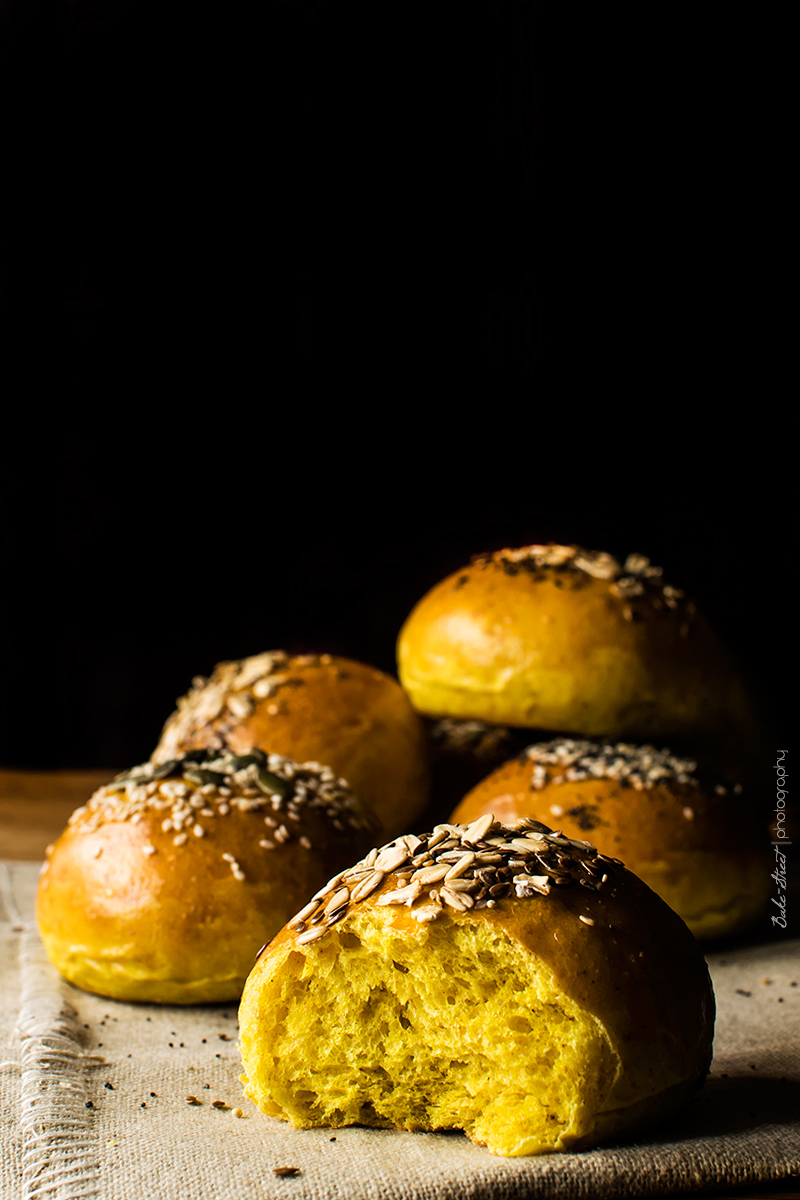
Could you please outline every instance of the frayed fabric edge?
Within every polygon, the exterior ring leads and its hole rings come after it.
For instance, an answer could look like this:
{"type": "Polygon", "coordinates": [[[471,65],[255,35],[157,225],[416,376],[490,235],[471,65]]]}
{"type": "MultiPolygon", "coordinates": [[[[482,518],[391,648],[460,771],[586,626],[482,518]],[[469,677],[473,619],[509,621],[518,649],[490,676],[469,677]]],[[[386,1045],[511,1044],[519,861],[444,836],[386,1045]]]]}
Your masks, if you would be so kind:
{"type": "Polygon", "coordinates": [[[22,1139],[23,1200],[86,1200],[100,1196],[99,1146],[93,1127],[87,1087],[87,1071],[104,1060],[83,1053],[77,1014],[63,994],[61,981],[48,960],[36,930],[25,926],[20,934],[21,1003],[16,1032],[21,1043],[20,1124],[22,1139]]]}

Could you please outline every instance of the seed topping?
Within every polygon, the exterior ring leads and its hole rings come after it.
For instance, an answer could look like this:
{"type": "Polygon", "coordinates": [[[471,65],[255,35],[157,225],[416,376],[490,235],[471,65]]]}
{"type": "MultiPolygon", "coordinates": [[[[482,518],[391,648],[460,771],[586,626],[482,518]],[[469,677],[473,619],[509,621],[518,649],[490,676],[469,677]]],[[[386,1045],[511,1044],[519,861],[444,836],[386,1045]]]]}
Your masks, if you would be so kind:
{"type": "MultiPolygon", "coordinates": [[[[487,813],[469,825],[441,824],[423,837],[403,837],[370,852],[361,862],[334,877],[288,924],[299,945],[317,941],[348,912],[350,907],[368,898],[391,875],[389,886],[377,899],[380,906],[407,906],[415,919],[423,924],[438,918],[446,908],[457,912],[493,907],[506,898],[530,899],[549,895],[553,886],[581,886],[597,892],[610,881],[620,861],[599,853],[591,843],[568,837],[529,817],[512,826],[504,826],[487,813]]],[[[580,917],[587,924],[593,924],[592,919],[580,917]]]]}
{"type": "Polygon", "coordinates": [[[630,553],[623,564],[605,551],[592,551],[573,545],[546,544],[529,546],[473,556],[472,565],[482,570],[493,565],[512,575],[524,570],[537,578],[544,578],[547,570],[587,576],[608,582],[611,595],[621,602],[625,619],[632,621],[643,615],[639,607],[634,607],[633,601],[647,601],[653,609],[680,609],[687,636],[689,631],[688,618],[695,616],[695,606],[682,590],[663,583],[663,568],[652,565],[648,557],[638,553],[630,553]]]}
{"type": "MultiPolygon", "coordinates": [[[[651,745],[638,746],[626,743],[603,744],[586,740],[556,739],[552,741],[530,745],[522,755],[533,763],[532,789],[539,790],[552,783],[576,782],[588,779],[606,779],[629,785],[638,790],[650,788],[663,782],[669,782],[698,787],[697,762],[680,758],[665,748],[659,751],[651,745]]],[[[727,795],[728,787],[719,783],[715,788],[716,794],[727,795]]],[[[556,815],[556,806],[550,810],[556,815]]]]}
{"type": "MultiPolygon", "coordinates": [[[[82,833],[95,832],[102,824],[127,821],[136,825],[148,816],[153,819],[152,831],[169,835],[172,845],[179,848],[197,840],[214,839],[217,818],[228,816],[232,810],[265,814],[270,836],[256,843],[265,852],[297,839],[306,850],[313,844],[302,828],[305,816],[315,811],[340,831],[374,829],[372,819],[361,807],[348,785],[328,768],[313,762],[299,764],[278,755],[268,755],[259,750],[241,756],[213,750],[196,750],[163,764],[145,763],[120,776],[97,791],[87,803],[76,810],[68,821],[82,833]]],[[[244,881],[244,871],[231,854],[222,855],[236,880],[244,881]]],[[[145,855],[157,854],[157,847],[147,842],[141,849],[145,855]]]]}
{"type": "Polygon", "coordinates": [[[274,717],[286,710],[285,697],[295,688],[304,684],[303,671],[310,667],[331,665],[330,655],[307,655],[292,658],[283,650],[273,650],[246,658],[217,664],[210,677],[196,676],[188,693],[177,700],[177,709],[165,724],[159,744],[153,756],[154,762],[163,763],[178,758],[184,747],[201,742],[221,750],[227,747],[227,735],[233,727],[247,721],[260,703],[265,702],[264,710],[274,717]]]}

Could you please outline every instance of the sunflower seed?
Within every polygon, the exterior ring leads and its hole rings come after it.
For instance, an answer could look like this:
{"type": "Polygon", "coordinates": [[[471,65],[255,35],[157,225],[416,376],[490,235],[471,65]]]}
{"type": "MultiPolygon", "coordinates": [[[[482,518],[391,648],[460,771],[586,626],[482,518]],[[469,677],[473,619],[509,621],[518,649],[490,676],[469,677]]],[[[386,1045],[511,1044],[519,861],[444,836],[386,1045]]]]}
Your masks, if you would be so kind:
{"type": "Polygon", "coordinates": [[[446,885],[451,891],[464,892],[469,892],[473,893],[478,890],[479,885],[477,881],[473,879],[455,878],[447,881],[446,885]]]}
{"type": "Polygon", "coordinates": [[[385,905],[404,904],[410,906],[420,896],[422,889],[418,883],[414,882],[405,887],[387,893],[381,896],[378,901],[378,905],[385,905]]]}
{"type": "Polygon", "coordinates": [[[384,848],[378,856],[374,864],[376,869],[384,871],[388,874],[392,872],[407,861],[409,857],[405,842],[400,845],[390,845],[384,848]]]}
{"type": "Polygon", "coordinates": [[[307,944],[315,941],[324,936],[327,931],[327,926],[320,924],[306,930],[298,935],[296,939],[297,944],[307,944]]]}
{"type": "Polygon", "coordinates": [[[463,875],[476,860],[476,854],[473,852],[467,852],[461,856],[460,860],[449,870],[445,876],[445,881],[457,878],[463,875]]]}
{"type": "Polygon", "coordinates": [[[319,903],[316,901],[311,901],[302,909],[300,911],[293,920],[289,922],[290,928],[299,922],[303,922],[315,913],[319,907],[319,903]]]}
{"type": "Polygon", "coordinates": [[[443,887],[439,894],[442,901],[449,906],[459,911],[465,911],[473,906],[474,902],[472,898],[468,893],[456,892],[447,887],[443,887]]]}
{"type": "Polygon", "coordinates": [[[441,826],[437,826],[428,840],[428,850],[431,851],[449,838],[449,830],[441,826]]]}
{"type": "Polygon", "coordinates": [[[544,838],[515,837],[511,839],[510,845],[515,849],[524,852],[529,852],[534,853],[546,849],[547,843],[544,838]]]}
{"type": "Polygon", "coordinates": [[[448,873],[450,869],[446,864],[421,868],[414,872],[412,879],[423,885],[435,883],[443,880],[448,873]]]}
{"type": "Polygon", "coordinates": [[[495,824],[495,820],[492,814],[485,814],[474,821],[465,828],[463,835],[463,839],[472,843],[476,843],[484,839],[495,824]]]}
{"type": "Polygon", "coordinates": [[[323,911],[326,916],[344,904],[348,903],[350,899],[350,892],[348,888],[344,887],[335,891],[327,901],[324,906],[323,911]]]}
{"type": "Polygon", "coordinates": [[[254,706],[252,699],[247,693],[235,693],[228,696],[227,701],[227,707],[234,717],[240,720],[244,720],[252,713],[254,706]]]}
{"type": "Polygon", "coordinates": [[[412,910],[411,915],[418,923],[426,923],[438,918],[441,913],[441,909],[437,905],[429,904],[412,910]]]}
{"type": "Polygon", "coordinates": [[[375,870],[365,879],[354,888],[351,894],[351,902],[356,903],[367,898],[371,893],[377,889],[386,877],[385,873],[379,870],[375,870]]]}

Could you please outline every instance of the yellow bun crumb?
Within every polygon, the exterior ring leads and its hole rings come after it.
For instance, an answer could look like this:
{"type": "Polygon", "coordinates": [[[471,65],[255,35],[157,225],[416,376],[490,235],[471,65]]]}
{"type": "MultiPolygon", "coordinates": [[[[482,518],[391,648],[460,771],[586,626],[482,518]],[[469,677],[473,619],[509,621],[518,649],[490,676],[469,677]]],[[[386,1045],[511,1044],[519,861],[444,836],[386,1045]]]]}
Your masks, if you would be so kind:
{"type": "Polygon", "coordinates": [[[767,831],[739,785],[698,776],[695,763],[649,746],[615,745],[562,739],[530,746],[524,753],[501,766],[465,795],[451,816],[456,822],[470,822],[487,812],[510,824],[526,817],[557,825],[570,838],[588,837],[606,854],[618,857],[682,917],[695,936],[704,940],[729,935],[751,926],[764,909],[769,893],[767,831]]]}
{"type": "Polygon", "coordinates": [[[328,655],[290,656],[281,651],[272,651],[240,660],[218,664],[210,678],[197,677],[191,691],[178,700],[178,709],[167,721],[151,761],[159,764],[193,748],[228,749],[239,755],[258,749],[302,762],[313,761],[329,765],[338,776],[344,777],[364,804],[377,816],[387,837],[408,828],[426,807],[429,784],[426,740],[421,723],[399,683],[373,667],[344,658],[328,655]]]}
{"type": "Polygon", "coordinates": [[[495,1154],[516,1156],[580,1148],[646,1128],[678,1112],[702,1083],[711,1060],[714,1002],[708,971],[696,942],[682,921],[636,877],[583,842],[559,838],[536,821],[505,828],[485,817],[467,827],[447,823],[428,835],[399,839],[335,879],[267,946],[246,983],[239,1014],[246,1094],[265,1112],[300,1127],[362,1125],[413,1130],[461,1129],[495,1154]]]}
{"type": "Polygon", "coordinates": [[[374,837],[372,820],[330,770],[273,756],[241,758],[228,754],[196,754],[156,769],[149,763],[101,789],[75,813],[46,859],[37,894],[37,920],[50,962],[71,982],[82,989],[121,1000],[184,1004],[237,1000],[259,947],[275,934],[303,901],[352,857],[354,842],[365,848],[374,837]]]}

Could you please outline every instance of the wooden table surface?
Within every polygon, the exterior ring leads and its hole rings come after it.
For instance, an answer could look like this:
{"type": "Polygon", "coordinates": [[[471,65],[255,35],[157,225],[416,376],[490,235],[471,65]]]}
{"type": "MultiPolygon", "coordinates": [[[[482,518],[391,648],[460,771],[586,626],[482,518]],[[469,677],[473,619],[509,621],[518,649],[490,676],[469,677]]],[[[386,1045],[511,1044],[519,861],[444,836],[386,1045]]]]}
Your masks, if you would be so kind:
{"type": "MultiPolygon", "coordinates": [[[[0,769],[0,859],[37,861],[43,858],[47,846],[56,840],[74,809],[86,802],[94,790],[113,777],[114,770],[67,770],[44,772],[0,769]]],[[[761,1186],[756,1189],[729,1189],[723,1192],[683,1194],[687,1200],[700,1200],[701,1196],[715,1197],[719,1200],[800,1200],[800,1178],[796,1187],[787,1189],[787,1181],[774,1185],[761,1186]]]]}
{"type": "Polygon", "coordinates": [[[98,787],[113,778],[114,770],[94,770],[38,772],[0,769],[0,859],[37,861],[43,859],[47,845],[56,840],[72,812],[87,800],[98,787]]]}

